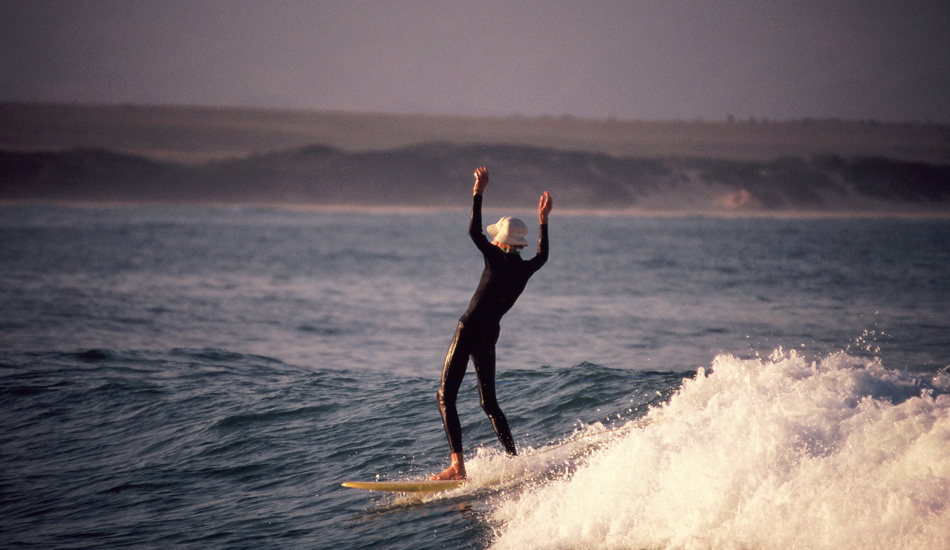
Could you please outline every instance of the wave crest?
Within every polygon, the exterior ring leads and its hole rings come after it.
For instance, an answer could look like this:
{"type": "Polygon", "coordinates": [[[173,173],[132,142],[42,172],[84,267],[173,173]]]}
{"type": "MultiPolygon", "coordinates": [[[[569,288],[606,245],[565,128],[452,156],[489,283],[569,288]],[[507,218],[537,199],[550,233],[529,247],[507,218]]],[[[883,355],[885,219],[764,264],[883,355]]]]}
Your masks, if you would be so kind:
{"type": "Polygon", "coordinates": [[[500,503],[493,512],[498,536],[494,548],[614,548],[618,547],[709,548],[950,548],[950,504],[946,499],[950,486],[950,397],[945,372],[926,379],[885,368],[879,363],[838,353],[812,363],[797,354],[778,351],[766,359],[740,359],[729,355],[717,356],[710,371],[686,381],[669,403],[651,410],[646,419],[654,422],[632,431],[596,454],[569,479],[554,481],[500,503]]]}

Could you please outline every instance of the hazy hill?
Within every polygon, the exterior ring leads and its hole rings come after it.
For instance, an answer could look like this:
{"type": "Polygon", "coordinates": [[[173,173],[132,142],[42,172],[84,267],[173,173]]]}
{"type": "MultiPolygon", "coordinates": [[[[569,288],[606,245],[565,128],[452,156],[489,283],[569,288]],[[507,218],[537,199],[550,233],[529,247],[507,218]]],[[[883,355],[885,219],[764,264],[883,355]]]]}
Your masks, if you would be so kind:
{"type": "Polygon", "coordinates": [[[561,208],[629,209],[675,211],[950,211],[950,166],[873,158],[847,158],[832,156],[755,161],[711,159],[654,159],[618,158],[599,153],[571,152],[505,145],[460,145],[434,143],[387,151],[346,152],[322,145],[197,165],[183,165],[116,153],[91,150],[34,153],[0,152],[0,198],[6,200],[125,201],[260,203],[331,205],[464,206],[468,203],[472,166],[489,165],[493,170],[492,205],[531,207],[542,190],[552,191],[561,208]]]}
{"type": "Polygon", "coordinates": [[[833,121],[680,123],[511,118],[495,119],[169,107],[35,105],[0,103],[0,200],[229,202],[355,205],[466,206],[473,167],[486,164],[493,172],[491,205],[530,207],[543,189],[555,194],[559,207],[691,211],[950,211],[950,127],[895,125],[833,121]]]}
{"type": "Polygon", "coordinates": [[[930,163],[950,163],[950,126],[814,120],[778,122],[772,121],[667,122],[514,117],[497,118],[196,107],[0,103],[0,150],[32,150],[55,151],[78,148],[100,149],[189,163],[323,144],[347,151],[388,150],[421,143],[442,141],[459,144],[497,143],[572,151],[595,152],[624,157],[700,157],[739,160],[768,160],[824,154],[889,158],[930,163]]]}

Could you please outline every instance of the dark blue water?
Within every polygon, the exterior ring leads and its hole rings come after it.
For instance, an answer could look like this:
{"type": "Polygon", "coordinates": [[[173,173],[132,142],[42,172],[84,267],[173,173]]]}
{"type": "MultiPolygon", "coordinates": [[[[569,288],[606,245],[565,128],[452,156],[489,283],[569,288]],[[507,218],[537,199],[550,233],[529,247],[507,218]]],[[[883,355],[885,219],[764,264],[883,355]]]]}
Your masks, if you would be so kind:
{"type": "Polygon", "coordinates": [[[443,353],[479,276],[481,260],[466,234],[467,212],[377,213],[173,207],[86,208],[3,206],[0,217],[0,541],[13,548],[160,547],[390,548],[745,547],[866,547],[857,532],[870,532],[887,547],[944,544],[933,526],[950,517],[945,491],[950,485],[947,367],[950,363],[950,221],[939,219],[740,219],[554,216],[551,223],[552,256],[505,321],[499,345],[499,396],[524,456],[507,463],[479,407],[471,375],[462,388],[460,409],[473,478],[509,464],[534,474],[495,490],[488,487],[419,502],[340,488],[343,479],[403,479],[428,475],[444,466],[447,449],[434,399],[443,353]],[[622,436],[591,453],[552,458],[566,440],[619,429],[622,436]],[[848,489],[874,513],[889,509],[898,528],[853,511],[848,522],[835,515],[837,495],[848,489]],[[796,526],[823,521],[831,535],[817,543],[796,526]],[[674,480],[690,477],[693,498],[686,499],[674,480]],[[774,478],[777,456],[787,477],[774,478]],[[720,466],[715,483],[702,475],[720,466]]]}

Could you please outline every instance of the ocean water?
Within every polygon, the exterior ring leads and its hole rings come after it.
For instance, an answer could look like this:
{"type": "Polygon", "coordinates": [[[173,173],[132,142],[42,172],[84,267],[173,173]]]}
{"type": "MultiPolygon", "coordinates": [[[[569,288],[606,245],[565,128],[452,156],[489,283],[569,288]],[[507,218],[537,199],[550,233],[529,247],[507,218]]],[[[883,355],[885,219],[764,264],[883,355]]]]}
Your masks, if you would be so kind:
{"type": "Polygon", "coordinates": [[[466,211],[399,212],[312,211],[251,208],[6,206],[0,208],[0,545],[6,548],[395,548],[950,549],[950,222],[946,219],[731,218],[552,215],[551,258],[504,321],[499,345],[499,396],[522,454],[507,459],[479,408],[472,372],[464,382],[459,401],[472,486],[433,497],[411,498],[341,488],[345,479],[407,479],[429,475],[445,465],[448,450],[434,400],[443,356],[480,273],[481,259],[466,235],[466,211]]]}

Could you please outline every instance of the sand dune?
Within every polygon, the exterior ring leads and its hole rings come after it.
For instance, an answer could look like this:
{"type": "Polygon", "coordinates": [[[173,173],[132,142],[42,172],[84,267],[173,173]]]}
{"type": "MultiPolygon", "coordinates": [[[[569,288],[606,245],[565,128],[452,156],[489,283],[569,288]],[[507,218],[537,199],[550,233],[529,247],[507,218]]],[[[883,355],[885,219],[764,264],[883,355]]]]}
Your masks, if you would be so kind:
{"type": "Polygon", "coordinates": [[[69,105],[0,103],[0,150],[61,150],[75,148],[94,148],[139,155],[148,158],[191,163],[320,144],[348,151],[387,150],[421,143],[442,141],[458,144],[505,144],[643,158],[672,157],[697,157],[737,160],[766,160],[817,155],[864,156],[933,163],[950,163],[950,126],[816,120],[794,121],[738,121],[734,122],[591,120],[571,118],[478,118],[468,117],[162,106],[69,105]]]}
{"type": "Polygon", "coordinates": [[[87,106],[0,104],[3,128],[0,138],[0,201],[179,202],[348,206],[465,207],[472,168],[488,165],[495,174],[492,205],[529,206],[544,189],[555,194],[560,208],[661,212],[950,212],[950,128],[939,126],[888,125],[831,121],[709,123],[602,121],[567,119],[497,119],[171,107],[87,106]]]}

